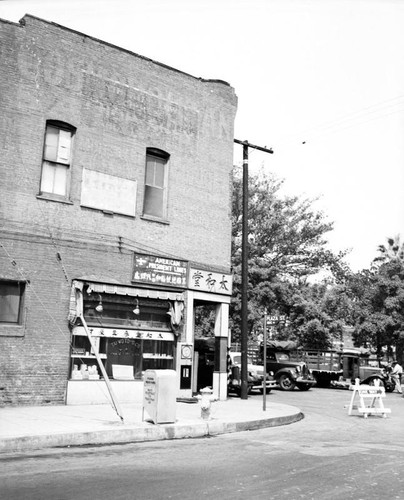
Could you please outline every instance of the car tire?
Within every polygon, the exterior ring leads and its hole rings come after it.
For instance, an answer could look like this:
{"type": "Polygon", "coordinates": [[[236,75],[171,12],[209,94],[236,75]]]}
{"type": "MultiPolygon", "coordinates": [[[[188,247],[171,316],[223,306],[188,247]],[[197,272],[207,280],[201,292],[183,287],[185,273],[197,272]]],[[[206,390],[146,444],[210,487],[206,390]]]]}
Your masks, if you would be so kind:
{"type": "Polygon", "coordinates": [[[367,381],[367,385],[375,386],[375,381],[378,380],[380,384],[379,383],[380,387],[385,387],[384,382],[380,379],[377,377],[373,377],[375,378],[372,378],[367,381]]]}
{"type": "Polygon", "coordinates": [[[282,374],[279,379],[279,382],[278,382],[281,389],[281,390],[286,391],[292,391],[295,387],[296,384],[293,381],[290,376],[286,374],[282,374]]]}

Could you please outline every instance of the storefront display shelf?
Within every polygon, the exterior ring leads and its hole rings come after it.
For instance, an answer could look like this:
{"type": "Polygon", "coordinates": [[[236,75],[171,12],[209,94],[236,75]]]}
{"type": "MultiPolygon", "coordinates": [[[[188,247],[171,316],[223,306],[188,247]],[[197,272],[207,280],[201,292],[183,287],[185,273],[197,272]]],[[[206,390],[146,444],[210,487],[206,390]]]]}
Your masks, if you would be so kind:
{"type": "MultiPolygon", "coordinates": [[[[89,359],[96,359],[96,357],[97,356],[93,355],[72,354],[71,356],[72,358],[89,359]]],[[[107,357],[107,355],[105,354],[101,354],[100,352],[99,357],[102,359],[106,359],[107,357]]]]}
{"type": "Polygon", "coordinates": [[[167,359],[168,360],[172,360],[174,359],[173,356],[152,355],[145,353],[143,355],[144,360],[145,359],[156,359],[163,360],[167,359]]]}

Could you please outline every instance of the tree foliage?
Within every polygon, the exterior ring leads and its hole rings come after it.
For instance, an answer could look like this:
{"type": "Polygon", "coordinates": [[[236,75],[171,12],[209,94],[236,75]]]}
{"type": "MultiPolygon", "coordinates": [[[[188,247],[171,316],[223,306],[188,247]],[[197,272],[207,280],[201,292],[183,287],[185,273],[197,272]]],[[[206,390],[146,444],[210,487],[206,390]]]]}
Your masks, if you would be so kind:
{"type": "MultiPolygon", "coordinates": [[[[344,254],[334,255],[327,247],[326,233],[332,230],[333,224],[327,220],[323,213],[312,208],[315,200],[300,198],[296,196],[281,196],[280,191],[283,182],[271,175],[258,174],[249,178],[248,257],[248,325],[250,337],[259,330],[264,308],[273,313],[291,313],[293,307],[298,311],[304,309],[304,298],[298,289],[305,286],[309,277],[316,274],[321,269],[328,269],[341,279],[346,271],[343,261],[344,254]],[[291,303],[291,297],[296,297],[296,304],[291,303]]],[[[235,175],[234,182],[232,214],[233,218],[232,235],[232,259],[234,278],[233,296],[231,311],[233,338],[240,336],[241,310],[241,290],[242,198],[242,180],[240,175],[235,175]]],[[[316,332],[330,332],[330,326],[325,327],[318,314],[311,317],[311,324],[304,327],[306,338],[316,337],[316,332]]],[[[303,328],[300,324],[300,334],[304,337],[303,328]]],[[[324,336],[324,343],[328,341],[324,336]]]]}
{"type": "Polygon", "coordinates": [[[373,269],[377,268],[380,265],[388,262],[397,260],[403,262],[404,262],[404,244],[401,240],[400,235],[396,235],[393,239],[392,237],[387,238],[387,245],[383,244],[378,246],[378,250],[379,254],[373,261],[373,269]]]}
{"type": "Polygon", "coordinates": [[[333,347],[333,341],[342,342],[344,328],[349,324],[349,320],[352,316],[352,307],[344,285],[333,285],[323,282],[324,283],[306,284],[297,288],[288,305],[288,316],[290,323],[282,335],[287,335],[287,338],[296,340],[300,345],[315,349],[327,349],[333,347]]]}
{"type": "Polygon", "coordinates": [[[380,356],[384,346],[396,346],[400,359],[402,358],[404,331],[404,262],[397,258],[392,258],[371,271],[367,271],[360,273],[353,278],[352,289],[355,293],[356,321],[353,337],[356,344],[373,347],[380,356]]]}

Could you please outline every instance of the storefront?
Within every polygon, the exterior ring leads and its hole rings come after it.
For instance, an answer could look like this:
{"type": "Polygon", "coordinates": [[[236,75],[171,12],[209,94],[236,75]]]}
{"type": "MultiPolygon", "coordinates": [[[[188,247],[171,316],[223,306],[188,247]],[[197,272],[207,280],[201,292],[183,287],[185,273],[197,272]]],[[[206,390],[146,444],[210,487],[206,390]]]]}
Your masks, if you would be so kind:
{"type": "Polygon", "coordinates": [[[141,400],[143,387],[142,381],[144,372],[149,369],[175,369],[175,363],[178,341],[183,331],[183,320],[187,266],[186,262],[158,257],[135,254],[131,286],[84,279],[73,280],[69,320],[72,327],[71,358],[67,391],[67,404],[91,403],[101,403],[110,398],[103,380],[107,376],[118,399],[122,402],[133,402],[141,400]]]}
{"type": "MultiPolygon", "coordinates": [[[[193,324],[194,304],[199,301],[216,302],[217,315],[215,334],[222,344],[220,359],[225,359],[228,327],[228,307],[231,291],[231,276],[191,268],[187,262],[150,255],[134,254],[132,285],[105,283],[100,280],[82,278],[73,281],[71,295],[69,319],[72,333],[70,366],[67,388],[67,404],[98,404],[107,402],[111,397],[104,380],[107,378],[119,402],[141,402],[143,394],[143,377],[146,370],[174,369],[177,373],[177,396],[191,397],[193,388],[193,347],[194,337],[193,324]]],[[[226,367],[224,363],[218,362],[213,387],[222,400],[225,396],[226,367]]]]}

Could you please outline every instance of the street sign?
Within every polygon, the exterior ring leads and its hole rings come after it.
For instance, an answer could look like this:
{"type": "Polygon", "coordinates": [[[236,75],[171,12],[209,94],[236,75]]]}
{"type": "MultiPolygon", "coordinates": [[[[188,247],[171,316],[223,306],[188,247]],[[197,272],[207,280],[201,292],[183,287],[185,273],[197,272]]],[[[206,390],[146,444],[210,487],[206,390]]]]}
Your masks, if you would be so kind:
{"type": "Polygon", "coordinates": [[[271,325],[276,324],[282,322],[286,320],[286,316],[284,315],[270,315],[268,316],[267,317],[267,324],[271,325]]]}

